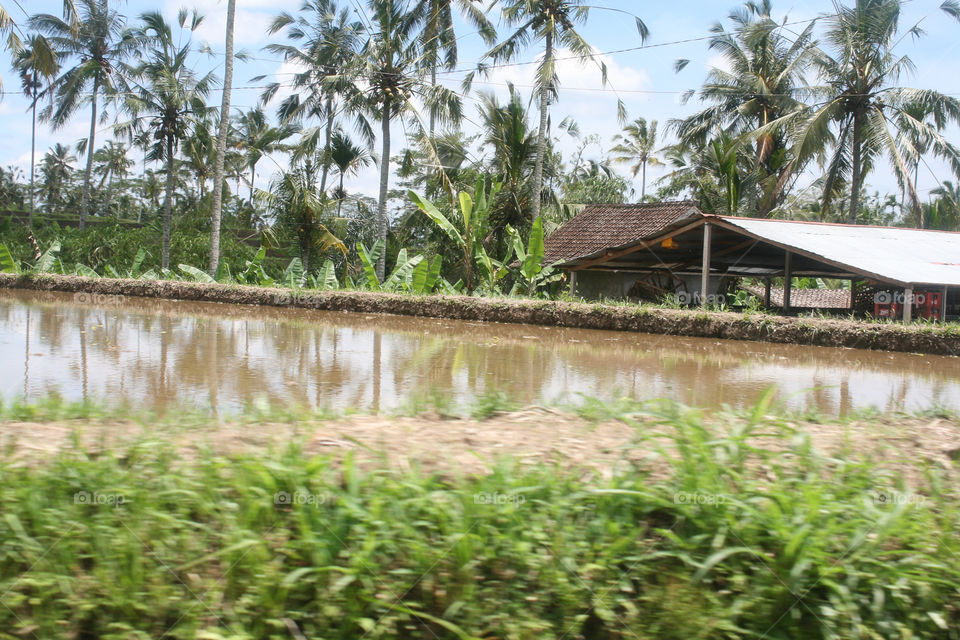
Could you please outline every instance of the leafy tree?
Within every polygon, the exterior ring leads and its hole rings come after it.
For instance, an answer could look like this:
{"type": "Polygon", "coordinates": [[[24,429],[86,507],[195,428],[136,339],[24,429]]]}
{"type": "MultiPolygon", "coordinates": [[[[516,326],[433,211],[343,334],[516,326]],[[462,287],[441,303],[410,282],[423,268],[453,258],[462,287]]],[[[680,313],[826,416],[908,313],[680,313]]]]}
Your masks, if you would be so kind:
{"type": "MultiPolygon", "coordinates": [[[[718,22],[711,29],[710,50],[718,52],[730,70],[714,67],[698,93],[700,100],[711,105],[686,119],[671,121],[670,127],[676,131],[681,144],[692,147],[694,152],[722,134],[745,144],[754,139],[754,167],[747,167],[743,178],[755,186],[748,194],[752,209],[746,212],[764,218],[783,201],[792,182],[804,168],[805,163],[787,162],[787,153],[792,143],[788,130],[773,128],[751,138],[746,135],[790,115],[799,114],[805,109],[804,99],[810,94],[805,80],[819,54],[812,22],[791,38],[782,24],[773,18],[771,0],[750,1],[730,14],[731,29],[718,22]]],[[[684,68],[689,60],[679,60],[676,66],[678,70],[684,68]]]]}
{"type": "Polygon", "coordinates": [[[342,132],[337,132],[333,134],[330,152],[330,159],[339,176],[339,185],[334,195],[338,202],[337,209],[337,218],[341,215],[343,201],[347,196],[344,186],[345,177],[350,174],[356,174],[361,168],[369,166],[373,161],[368,151],[364,148],[353,143],[349,136],[342,132]]]}
{"type": "Polygon", "coordinates": [[[46,82],[51,82],[56,76],[59,70],[58,58],[52,51],[42,36],[34,34],[28,37],[27,43],[16,52],[13,63],[19,74],[24,95],[30,99],[31,119],[30,197],[29,226],[33,224],[34,211],[36,162],[35,163],[36,144],[37,105],[46,82]]]}
{"type": "MultiPolygon", "coordinates": [[[[479,0],[426,0],[424,3],[426,11],[423,28],[420,36],[424,53],[424,64],[430,69],[430,82],[432,86],[437,87],[437,68],[450,70],[455,69],[458,59],[457,37],[454,28],[454,8],[465,16],[467,23],[474,27],[487,45],[492,45],[496,39],[496,30],[486,15],[479,0]]],[[[431,109],[429,124],[429,134],[432,139],[435,135],[436,113],[431,109]]]]}
{"type": "MultiPolygon", "coordinates": [[[[132,120],[118,128],[132,130],[148,127],[153,131],[154,141],[147,158],[165,161],[166,181],[163,220],[162,255],[161,264],[163,269],[168,269],[170,261],[170,232],[174,190],[176,154],[180,144],[203,117],[207,109],[205,99],[215,79],[211,72],[199,78],[191,67],[189,56],[193,50],[191,37],[181,44],[176,43],[171,27],[158,11],[141,14],[142,25],[137,38],[145,42],[147,47],[143,54],[144,62],[127,70],[132,80],[131,92],[125,100],[125,108],[132,114],[132,120]]],[[[202,23],[202,16],[181,10],[178,17],[179,27],[193,33],[202,23]]]]}
{"type": "MultiPolygon", "coordinates": [[[[886,155],[899,182],[904,185],[914,208],[920,207],[909,165],[925,151],[914,143],[919,140],[929,141],[930,149],[935,155],[947,159],[960,175],[960,152],[941,135],[941,131],[949,122],[960,122],[960,101],[936,91],[906,88],[898,85],[901,75],[914,69],[911,60],[897,53],[896,48],[906,34],[919,38],[923,33],[917,24],[902,34],[900,27],[901,0],[854,0],[853,6],[838,6],[836,12],[823,18],[827,28],[825,36],[826,51],[817,58],[817,68],[825,83],[817,92],[818,102],[797,115],[781,118],[785,123],[796,125],[795,162],[800,162],[826,148],[831,149],[823,189],[824,208],[828,208],[841,189],[845,186],[849,197],[848,220],[855,223],[860,212],[860,195],[865,177],[881,156],[886,155]],[[917,112],[929,114],[930,122],[914,117],[917,112]]],[[[960,6],[951,0],[940,6],[951,16],[960,18],[960,6]]],[[[775,130],[783,123],[775,122],[759,131],[761,135],[775,130]]]]}
{"type": "MultiPolygon", "coordinates": [[[[536,220],[540,216],[544,170],[544,162],[547,152],[548,139],[547,132],[550,100],[557,95],[556,52],[558,47],[569,49],[581,61],[592,60],[595,52],[577,31],[575,25],[586,21],[590,8],[580,0],[505,0],[502,4],[502,17],[507,24],[516,29],[507,38],[492,48],[484,57],[494,63],[512,61],[534,40],[543,43],[543,54],[538,67],[534,90],[539,102],[540,114],[533,179],[535,196],[532,200],[531,218],[536,220]]],[[[638,31],[643,42],[648,35],[648,29],[639,18],[635,18],[638,31]]],[[[601,62],[600,67],[604,83],[606,83],[606,68],[601,62]]],[[[487,68],[482,62],[480,70],[485,72],[487,68]]],[[[623,106],[621,102],[620,111],[623,116],[623,106]]]]}
{"type": "MultiPolygon", "coordinates": [[[[363,26],[360,22],[350,20],[348,8],[342,8],[333,0],[305,0],[297,17],[284,12],[274,19],[268,30],[271,35],[284,31],[290,44],[269,44],[266,49],[305,69],[293,76],[292,87],[294,91],[280,105],[279,114],[283,122],[299,122],[306,118],[317,117],[324,123],[323,129],[306,130],[301,155],[312,155],[319,145],[319,134],[323,134],[320,188],[322,192],[326,191],[330,162],[329,155],[338,114],[344,107],[341,103],[345,96],[354,92],[354,74],[363,26]]],[[[266,101],[274,96],[281,86],[274,82],[264,92],[262,100],[266,101]]],[[[367,140],[373,141],[373,135],[362,120],[358,123],[367,140]]],[[[355,113],[359,106],[354,103],[355,113]]]]}
{"type": "Polygon", "coordinates": [[[107,210],[109,210],[115,191],[114,181],[118,176],[122,181],[134,163],[127,155],[128,150],[125,144],[108,141],[106,145],[95,152],[94,157],[96,163],[95,172],[101,176],[98,190],[102,192],[106,186],[106,194],[107,210]]]}
{"type": "Polygon", "coordinates": [[[73,170],[72,164],[78,159],[70,153],[70,148],[57,142],[44,157],[41,162],[40,171],[42,178],[40,190],[41,199],[47,212],[60,212],[64,206],[67,192],[72,182],[73,170]]]}
{"type": "Polygon", "coordinates": [[[623,133],[617,136],[613,142],[617,143],[611,150],[615,162],[626,164],[632,164],[631,169],[632,175],[635,179],[639,172],[641,175],[641,200],[645,199],[646,171],[647,165],[656,166],[663,163],[656,157],[657,135],[657,120],[648,122],[643,118],[638,118],[623,128],[623,133]]]}
{"type": "Polygon", "coordinates": [[[312,264],[312,256],[317,253],[321,255],[331,249],[336,249],[345,254],[346,248],[340,239],[331,232],[324,222],[329,204],[319,195],[315,180],[316,168],[309,166],[311,162],[307,161],[305,165],[283,172],[271,183],[269,191],[259,192],[276,219],[281,229],[292,231],[297,240],[300,259],[305,273],[309,274],[312,264]]]}
{"type": "MultiPolygon", "coordinates": [[[[421,10],[410,11],[407,3],[400,0],[368,0],[371,25],[367,38],[356,59],[355,65],[363,85],[353,84],[349,98],[350,103],[354,109],[362,109],[369,118],[380,123],[381,154],[379,164],[380,173],[378,207],[378,237],[386,243],[390,168],[391,124],[397,119],[408,117],[424,128],[419,115],[419,103],[436,115],[441,123],[459,121],[462,116],[462,103],[459,95],[445,87],[432,85],[424,78],[422,56],[416,37],[422,19],[421,10]]],[[[377,277],[383,278],[385,270],[385,252],[380,253],[376,266],[377,277]]]]}
{"type": "Polygon", "coordinates": [[[236,0],[227,0],[224,77],[219,123],[214,162],[213,185],[213,198],[211,216],[211,241],[208,271],[212,278],[217,272],[220,258],[220,236],[225,158],[230,126],[230,110],[234,61],[234,36],[236,5],[236,0]]]}
{"type": "Polygon", "coordinates": [[[295,133],[296,128],[288,124],[275,127],[270,124],[261,108],[256,108],[243,113],[240,118],[237,129],[237,143],[242,151],[249,174],[250,198],[250,206],[253,206],[254,186],[256,174],[256,166],[263,156],[286,148],[282,142],[295,133]]]}
{"type": "Polygon", "coordinates": [[[534,198],[534,172],[538,146],[536,134],[530,129],[526,110],[521,96],[511,84],[507,103],[501,104],[493,93],[481,93],[479,107],[484,134],[483,143],[489,154],[487,166],[493,178],[503,186],[495,199],[491,213],[491,233],[496,237],[496,246],[501,247],[502,234],[508,225],[517,228],[527,228],[532,220],[528,217],[534,198]]]}
{"type": "Polygon", "coordinates": [[[29,21],[30,26],[46,35],[51,48],[64,63],[69,60],[74,65],[67,68],[54,82],[55,102],[41,113],[41,119],[51,122],[54,129],[62,128],[82,105],[89,103],[91,111],[89,132],[86,142],[86,163],[80,209],[80,229],[84,228],[88,213],[98,117],[100,122],[106,121],[108,112],[99,113],[100,100],[110,101],[126,90],[126,81],[121,71],[124,61],[142,47],[143,41],[125,28],[125,17],[109,7],[109,0],[76,0],[78,22],[68,21],[49,14],[34,15],[29,21]]]}

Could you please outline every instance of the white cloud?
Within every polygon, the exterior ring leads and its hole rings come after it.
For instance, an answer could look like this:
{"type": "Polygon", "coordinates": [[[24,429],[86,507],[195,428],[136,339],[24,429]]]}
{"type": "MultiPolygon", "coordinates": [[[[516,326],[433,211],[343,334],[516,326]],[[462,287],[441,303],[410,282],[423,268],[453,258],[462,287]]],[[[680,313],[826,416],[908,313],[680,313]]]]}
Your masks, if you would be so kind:
{"type": "Polygon", "coordinates": [[[728,73],[732,71],[732,68],[729,61],[725,56],[719,55],[715,55],[708,59],[705,65],[706,71],[710,71],[717,69],[728,73]]]}
{"type": "MultiPolygon", "coordinates": [[[[237,49],[264,42],[268,38],[267,29],[272,17],[283,11],[294,12],[300,7],[300,0],[239,0],[235,18],[234,33],[235,45],[237,49]]],[[[194,8],[206,19],[196,31],[197,42],[207,42],[215,51],[222,51],[224,46],[226,23],[226,0],[166,0],[163,11],[169,19],[173,19],[181,7],[194,8]]]]}

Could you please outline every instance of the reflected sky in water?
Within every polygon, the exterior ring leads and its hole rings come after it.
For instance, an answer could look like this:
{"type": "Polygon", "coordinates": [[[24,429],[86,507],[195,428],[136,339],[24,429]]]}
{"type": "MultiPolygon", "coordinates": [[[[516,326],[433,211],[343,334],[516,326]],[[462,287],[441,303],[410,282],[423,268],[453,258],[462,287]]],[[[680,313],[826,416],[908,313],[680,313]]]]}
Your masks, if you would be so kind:
{"type": "Polygon", "coordinates": [[[769,385],[778,385],[780,402],[791,408],[835,415],[866,408],[920,410],[938,407],[960,410],[960,358],[943,357],[531,326],[131,298],[100,300],[101,305],[77,303],[72,294],[0,290],[0,392],[6,397],[36,398],[52,392],[71,399],[90,398],[162,409],[168,406],[202,407],[229,414],[261,397],[273,404],[365,410],[387,410],[404,406],[413,398],[445,397],[462,406],[478,393],[503,391],[521,403],[575,402],[583,395],[605,398],[628,396],[639,399],[666,397],[699,407],[750,406],[769,385]]]}

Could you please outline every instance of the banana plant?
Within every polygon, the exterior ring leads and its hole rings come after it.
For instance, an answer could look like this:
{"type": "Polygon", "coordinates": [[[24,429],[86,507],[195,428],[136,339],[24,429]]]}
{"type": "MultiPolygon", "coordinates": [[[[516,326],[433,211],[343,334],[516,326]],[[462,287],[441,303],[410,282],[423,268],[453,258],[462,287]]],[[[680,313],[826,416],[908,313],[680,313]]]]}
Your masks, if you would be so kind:
{"type": "Polygon", "coordinates": [[[21,274],[21,270],[18,262],[13,257],[6,244],[0,244],[0,271],[7,273],[21,274]]]}
{"type": "Polygon", "coordinates": [[[519,233],[509,225],[506,227],[518,264],[515,282],[510,295],[516,294],[521,286],[525,287],[527,296],[535,297],[540,288],[561,280],[563,275],[555,270],[555,265],[543,266],[545,256],[543,222],[541,217],[537,217],[532,225],[526,248],[525,248],[519,233]]]}
{"type": "Polygon", "coordinates": [[[265,272],[263,265],[267,250],[266,246],[261,246],[254,258],[246,261],[244,269],[236,274],[236,282],[240,284],[271,286],[273,285],[273,281],[265,272]]]}
{"type": "Polygon", "coordinates": [[[337,278],[335,265],[331,259],[326,259],[316,275],[311,275],[310,278],[311,287],[320,290],[334,290],[339,289],[339,282],[337,278]]]}
{"type": "Polygon", "coordinates": [[[494,284],[498,278],[498,270],[503,270],[503,265],[490,258],[482,244],[484,237],[489,233],[489,214],[494,200],[501,187],[499,183],[494,183],[488,186],[486,178],[482,176],[476,182],[473,196],[466,192],[458,193],[459,211],[459,219],[455,225],[432,203],[413,191],[408,191],[408,196],[413,203],[451,239],[462,252],[467,295],[472,295],[475,286],[474,267],[478,265],[489,285],[494,284]]]}
{"type": "Polygon", "coordinates": [[[285,287],[292,288],[301,288],[305,285],[307,280],[302,261],[299,257],[294,257],[290,262],[284,272],[282,279],[282,283],[285,287]]]}
{"type": "Polygon", "coordinates": [[[134,279],[140,277],[140,269],[147,255],[146,251],[140,247],[129,269],[125,272],[121,272],[112,265],[108,263],[104,268],[104,272],[108,277],[117,278],[123,278],[134,279]]]}

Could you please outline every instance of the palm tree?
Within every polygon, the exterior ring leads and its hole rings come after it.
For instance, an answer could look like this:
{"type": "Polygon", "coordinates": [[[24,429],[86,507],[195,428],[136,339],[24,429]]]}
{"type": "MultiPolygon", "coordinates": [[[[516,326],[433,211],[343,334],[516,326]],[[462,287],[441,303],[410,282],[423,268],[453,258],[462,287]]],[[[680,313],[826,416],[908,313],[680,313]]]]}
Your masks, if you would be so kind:
{"type": "Polygon", "coordinates": [[[213,198],[211,220],[211,246],[209,268],[210,275],[215,276],[219,266],[220,248],[220,235],[224,170],[227,142],[229,134],[230,109],[234,60],[234,31],[236,0],[228,0],[225,41],[225,68],[218,136],[217,136],[213,183],[213,198]]]}
{"type": "Polygon", "coordinates": [[[278,127],[271,126],[261,108],[254,108],[241,115],[238,128],[238,144],[243,153],[247,167],[250,173],[250,205],[253,206],[256,165],[264,156],[284,148],[283,141],[291,136],[297,128],[289,124],[283,124],[278,127]]]}
{"type": "Polygon", "coordinates": [[[355,144],[345,133],[337,131],[333,136],[330,152],[330,160],[337,169],[339,177],[339,184],[335,196],[338,200],[337,217],[340,218],[343,200],[347,197],[344,188],[344,179],[349,174],[356,174],[359,170],[372,164],[373,160],[368,151],[364,148],[355,144]]]}
{"type": "MultiPolygon", "coordinates": [[[[329,156],[335,123],[342,107],[338,103],[350,89],[353,79],[349,71],[351,63],[355,63],[363,24],[350,20],[347,8],[340,8],[334,0],[305,0],[297,18],[285,12],[276,17],[267,31],[272,35],[284,30],[291,44],[270,44],[266,48],[273,53],[282,55],[284,60],[303,67],[304,71],[296,74],[292,80],[293,93],[280,104],[279,113],[282,122],[298,122],[308,117],[318,117],[323,123],[323,154],[321,158],[320,192],[326,191],[330,162],[329,156]]],[[[305,131],[305,143],[297,154],[302,157],[313,154],[318,146],[320,129],[305,131]]],[[[263,101],[271,99],[280,88],[280,83],[272,83],[264,92],[263,101]]],[[[372,132],[365,137],[372,141],[372,132]]]]}
{"type": "MultiPolygon", "coordinates": [[[[426,13],[420,38],[424,52],[424,64],[430,69],[430,84],[437,87],[437,73],[438,67],[451,70],[455,68],[458,60],[457,38],[454,29],[453,19],[454,9],[458,9],[465,17],[470,25],[474,27],[487,45],[492,45],[496,39],[496,30],[487,17],[478,0],[425,0],[426,13]]],[[[431,138],[435,135],[436,113],[430,111],[429,132],[431,138]]]]}
{"type": "MultiPolygon", "coordinates": [[[[0,3],[0,37],[5,37],[4,47],[10,51],[16,56],[23,47],[20,29],[2,3],[0,3]]],[[[55,60],[56,56],[55,51],[50,47],[50,43],[45,39],[34,40],[32,35],[27,39],[30,41],[29,48],[35,51],[35,55],[39,58],[44,58],[48,60],[55,60]]],[[[64,20],[70,23],[76,32],[79,25],[77,11],[73,0],[63,0],[62,4],[64,20]]],[[[3,87],[2,76],[0,77],[0,91],[3,87]]],[[[19,1],[14,3],[20,6],[19,1]]]]}
{"type": "Polygon", "coordinates": [[[484,132],[483,145],[492,152],[487,165],[489,171],[502,186],[495,199],[490,216],[491,234],[495,236],[498,250],[502,239],[502,234],[507,225],[518,229],[527,223],[525,212],[530,210],[530,205],[534,197],[533,177],[538,145],[536,135],[529,125],[523,99],[511,84],[509,89],[509,100],[501,105],[493,93],[481,93],[479,109],[484,132]]]}
{"type": "MultiPolygon", "coordinates": [[[[146,60],[128,71],[132,81],[132,91],[125,101],[125,106],[132,116],[132,120],[118,128],[134,131],[146,126],[154,131],[154,143],[148,154],[149,159],[163,160],[166,164],[166,185],[163,217],[162,268],[169,269],[170,247],[170,233],[175,172],[175,155],[181,141],[187,137],[192,127],[202,120],[207,110],[205,98],[216,78],[211,73],[199,78],[191,68],[189,57],[193,50],[191,37],[182,46],[176,43],[170,26],[158,11],[141,14],[143,25],[138,34],[146,40],[148,47],[142,54],[146,60]]],[[[181,9],[178,19],[179,27],[192,33],[202,24],[202,18],[195,12],[191,15],[181,9]]]]}
{"type": "MultiPolygon", "coordinates": [[[[682,145],[702,148],[719,135],[739,137],[805,108],[806,76],[819,52],[813,37],[814,23],[810,24],[792,39],[785,35],[782,24],[773,19],[771,0],[748,1],[743,8],[730,12],[731,29],[718,22],[713,25],[709,48],[720,53],[730,70],[713,67],[699,93],[699,99],[711,105],[686,119],[670,121],[682,145]]],[[[787,131],[780,129],[756,137],[753,153],[757,175],[753,181],[763,189],[756,197],[756,215],[764,217],[786,197],[788,181],[799,175],[803,165],[784,163],[790,140],[787,131]]],[[[677,70],[684,68],[689,61],[681,60],[676,63],[677,70]]]]}
{"type": "Polygon", "coordinates": [[[657,134],[658,122],[654,120],[648,123],[644,118],[638,118],[624,128],[623,134],[617,135],[613,141],[618,143],[610,150],[614,155],[614,162],[627,164],[633,163],[631,169],[633,178],[637,178],[637,173],[641,173],[641,201],[645,200],[646,169],[648,164],[654,166],[662,164],[656,156],[657,134]]]}
{"type": "MultiPolygon", "coordinates": [[[[895,48],[902,38],[899,22],[902,0],[855,0],[852,7],[837,6],[836,13],[825,17],[827,50],[817,60],[818,71],[827,85],[819,89],[823,99],[798,116],[782,118],[785,123],[799,123],[795,155],[800,160],[819,152],[828,144],[832,149],[826,171],[823,192],[824,209],[828,208],[836,193],[845,185],[849,194],[848,220],[855,223],[860,207],[860,197],[865,176],[883,153],[887,154],[898,181],[905,186],[913,207],[919,209],[919,202],[908,162],[922,153],[910,140],[929,140],[931,152],[948,160],[960,175],[960,151],[944,139],[940,132],[949,122],[960,122],[960,101],[936,91],[905,88],[897,85],[900,75],[913,69],[911,59],[896,53],[895,48]],[[929,113],[932,123],[911,116],[919,110],[929,113]]],[[[960,10],[955,3],[946,2],[941,8],[954,17],[960,17],[960,10]]],[[[905,33],[918,37],[923,33],[915,26],[905,33]]]]}
{"type": "Polygon", "coordinates": [[[276,219],[281,227],[293,229],[298,241],[299,255],[305,273],[309,272],[311,267],[311,256],[315,251],[321,253],[334,248],[346,253],[346,247],[322,222],[328,204],[318,193],[317,185],[314,181],[315,171],[312,165],[312,160],[307,159],[303,165],[281,173],[271,184],[269,191],[260,192],[274,214],[276,219]]]}
{"type": "MultiPolygon", "coordinates": [[[[538,67],[534,90],[539,100],[540,118],[537,140],[537,151],[533,180],[535,192],[532,204],[531,220],[539,217],[541,207],[544,163],[547,141],[547,131],[550,100],[557,95],[556,48],[563,47],[568,49],[582,61],[593,59],[594,53],[592,48],[575,29],[575,25],[586,21],[590,8],[580,0],[505,0],[502,4],[502,17],[507,24],[516,28],[514,32],[484,55],[494,63],[511,61],[516,58],[532,40],[544,43],[543,55],[538,67]]],[[[642,42],[648,35],[648,29],[641,20],[635,17],[637,27],[642,42]]],[[[600,63],[602,78],[606,83],[606,67],[600,63]]],[[[481,64],[480,70],[485,72],[487,67],[481,64]]]]}
{"type": "MultiPolygon", "coordinates": [[[[371,23],[367,40],[355,59],[361,83],[352,83],[347,99],[351,109],[362,110],[381,125],[381,145],[378,214],[378,238],[386,244],[391,141],[390,132],[391,123],[398,118],[409,117],[419,120],[418,102],[422,104],[442,122],[459,122],[462,116],[462,103],[459,95],[445,87],[432,85],[424,78],[422,59],[416,40],[416,32],[422,16],[419,11],[408,11],[408,4],[402,0],[368,0],[371,23]]],[[[382,279],[385,271],[385,251],[380,254],[376,267],[377,276],[382,279]]]]}
{"type": "Polygon", "coordinates": [[[29,224],[32,228],[34,210],[36,165],[35,164],[36,138],[37,106],[44,83],[52,81],[56,77],[59,67],[56,56],[51,50],[43,37],[38,35],[30,35],[27,44],[16,53],[14,60],[14,66],[19,72],[24,93],[30,100],[30,107],[32,114],[30,176],[30,201],[29,224]]]}
{"type": "Polygon", "coordinates": [[[82,105],[89,103],[91,110],[90,126],[86,146],[87,156],[80,210],[79,226],[84,229],[88,212],[98,116],[105,121],[107,114],[98,112],[99,99],[109,100],[125,90],[125,81],[120,70],[125,59],[141,47],[142,41],[125,29],[125,18],[117,12],[109,8],[109,0],[77,0],[79,24],[67,21],[49,14],[40,14],[32,17],[29,22],[30,26],[46,35],[52,49],[63,59],[74,59],[76,63],[54,81],[56,103],[43,111],[40,118],[50,121],[55,129],[62,128],[82,105]]]}
{"type": "Polygon", "coordinates": [[[44,157],[41,162],[40,171],[43,177],[40,192],[47,211],[52,212],[60,209],[63,204],[65,194],[71,183],[73,172],[72,162],[76,162],[76,157],[71,154],[70,148],[57,142],[44,157]]]}
{"type": "Polygon", "coordinates": [[[202,121],[198,120],[195,124],[190,135],[182,144],[182,153],[187,164],[196,177],[200,199],[204,198],[206,194],[206,184],[216,163],[216,141],[211,132],[215,127],[206,116],[202,121]]]}
{"type": "Polygon", "coordinates": [[[101,180],[98,188],[101,192],[107,185],[107,204],[106,208],[109,212],[114,193],[114,181],[118,176],[122,181],[134,163],[127,155],[128,149],[121,143],[116,143],[112,141],[108,141],[105,146],[96,151],[94,158],[99,164],[95,171],[101,175],[101,180]]]}

